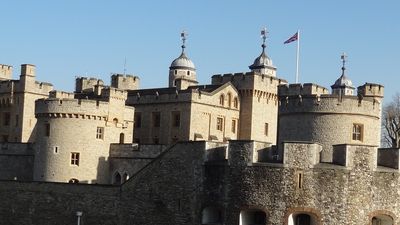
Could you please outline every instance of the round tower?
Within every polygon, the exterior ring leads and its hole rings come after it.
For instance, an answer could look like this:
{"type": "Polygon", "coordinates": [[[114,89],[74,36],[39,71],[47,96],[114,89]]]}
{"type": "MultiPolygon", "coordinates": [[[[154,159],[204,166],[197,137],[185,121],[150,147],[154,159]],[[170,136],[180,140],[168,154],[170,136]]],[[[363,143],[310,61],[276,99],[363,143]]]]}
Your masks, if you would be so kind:
{"type": "Polygon", "coordinates": [[[169,87],[175,87],[180,86],[177,81],[178,79],[181,84],[183,80],[184,81],[188,84],[182,86],[189,86],[192,84],[197,84],[196,73],[196,71],[194,63],[186,56],[185,51],[186,46],[185,45],[187,34],[186,32],[182,32],[181,35],[182,43],[182,47],[181,45],[182,50],[181,55],[172,62],[170,67],[169,68],[169,87]]]}
{"type": "MultiPolygon", "coordinates": [[[[35,112],[37,120],[36,132],[38,137],[35,146],[34,181],[69,182],[96,183],[105,184],[110,183],[109,176],[109,172],[108,159],[111,143],[122,143],[132,141],[133,121],[134,109],[121,104],[119,106],[111,102],[79,99],[41,99],[36,102],[35,112]],[[115,108],[116,112],[110,111],[110,108],[115,108]]],[[[109,101],[114,101],[111,97],[109,101]]]]}
{"type": "Polygon", "coordinates": [[[380,142],[381,120],[381,103],[383,96],[383,85],[366,83],[362,86],[358,87],[358,96],[349,95],[345,90],[351,86],[351,81],[346,78],[346,85],[342,87],[333,90],[341,90],[329,95],[326,88],[313,84],[302,84],[283,85],[279,87],[279,121],[278,142],[280,145],[284,142],[312,142],[321,144],[323,146],[321,157],[321,162],[332,162],[332,157],[333,145],[342,144],[349,144],[379,146],[380,142]]]}

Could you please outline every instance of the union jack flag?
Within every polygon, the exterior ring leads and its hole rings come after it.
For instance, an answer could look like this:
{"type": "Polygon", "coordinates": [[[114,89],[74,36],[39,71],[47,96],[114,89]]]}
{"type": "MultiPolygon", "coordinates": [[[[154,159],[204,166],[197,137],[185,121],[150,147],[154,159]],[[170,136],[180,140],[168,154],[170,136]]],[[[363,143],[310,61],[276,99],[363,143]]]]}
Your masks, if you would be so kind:
{"type": "Polygon", "coordinates": [[[298,33],[297,31],[294,35],[284,42],[284,44],[286,44],[290,43],[294,41],[297,41],[298,39],[298,33]]]}

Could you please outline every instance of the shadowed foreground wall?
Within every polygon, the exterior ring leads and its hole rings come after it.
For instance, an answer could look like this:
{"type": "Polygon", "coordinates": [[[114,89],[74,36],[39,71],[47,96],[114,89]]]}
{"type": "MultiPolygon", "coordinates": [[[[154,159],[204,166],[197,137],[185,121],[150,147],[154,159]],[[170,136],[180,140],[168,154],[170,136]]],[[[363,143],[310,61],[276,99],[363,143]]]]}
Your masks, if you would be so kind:
{"type": "MultiPolygon", "coordinates": [[[[110,186],[79,184],[42,183],[38,182],[28,183],[16,181],[0,181],[0,224],[15,225],[66,225],[76,224],[76,211],[83,211],[82,225],[201,225],[203,209],[209,208],[218,209],[220,217],[218,222],[213,224],[237,225],[249,223],[239,223],[241,213],[254,210],[265,212],[265,225],[289,225],[294,223],[289,221],[296,214],[307,214],[313,217],[314,225],[370,225],[373,216],[385,215],[393,219],[394,224],[399,224],[400,181],[399,170],[377,165],[377,160],[383,161],[385,154],[392,154],[387,150],[377,150],[375,146],[345,145],[334,146],[334,164],[319,163],[319,156],[321,145],[313,143],[283,143],[283,161],[271,163],[266,161],[259,161],[255,156],[259,150],[270,151],[266,145],[259,142],[249,141],[230,141],[229,145],[202,141],[178,143],[165,151],[121,186],[110,186]],[[299,174],[302,174],[300,187],[299,174]],[[383,155],[378,151],[387,151],[383,155]]],[[[398,162],[398,152],[393,151],[397,154],[396,166],[398,162]]]]}
{"type": "Polygon", "coordinates": [[[35,182],[0,181],[0,224],[15,225],[71,225],[77,223],[76,211],[83,211],[82,221],[81,225],[113,225],[118,224],[117,219],[117,214],[119,191],[118,187],[109,186],[78,184],[46,183],[35,182]]]}

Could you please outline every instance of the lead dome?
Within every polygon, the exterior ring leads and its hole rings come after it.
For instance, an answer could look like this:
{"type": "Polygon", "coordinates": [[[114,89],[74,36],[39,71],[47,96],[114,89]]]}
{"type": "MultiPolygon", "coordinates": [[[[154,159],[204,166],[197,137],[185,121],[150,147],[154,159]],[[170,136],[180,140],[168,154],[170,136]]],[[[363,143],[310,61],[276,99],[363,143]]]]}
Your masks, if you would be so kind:
{"type": "MultiPolygon", "coordinates": [[[[184,51],[183,49],[180,56],[174,60],[173,61],[171,64],[170,69],[179,69],[177,68],[184,69],[191,69],[195,70],[195,66],[193,62],[187,57],[184,51]]],[[[184,47],[182,47],[183,48],[184,50],[184,47]]]]}

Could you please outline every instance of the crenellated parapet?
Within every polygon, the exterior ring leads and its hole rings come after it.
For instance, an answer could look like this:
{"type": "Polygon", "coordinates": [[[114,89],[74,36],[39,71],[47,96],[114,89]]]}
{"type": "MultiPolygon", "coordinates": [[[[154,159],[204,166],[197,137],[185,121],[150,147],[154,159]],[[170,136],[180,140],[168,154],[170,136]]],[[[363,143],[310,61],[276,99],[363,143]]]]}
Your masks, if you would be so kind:
{"type": "Polygon", "coordinates": [[[327,89],[321,86],[313,84],[306,84],[302,85],[298,84],[293,84],[289,85],[280,85],[278,94],[280,102],[279,113],[281,115],[297,113],[313,113],[336,114],[350,114],[380,118],[381,108],[381,99],[383,96],[383,87],[379,85],[366,84],[358,88],[359,92],[359,96],[348,96],[350,95],[342,96],[328,94],[327,89]]]}
{"type": "Polygon", "coordinates": [[[67,99],[74,99],[74,93],[62,91],[54,90],[49,93],[49,98],[67,99]]]}
{"type": "MultiPolygon", "coordinates": [[[[103,120],[114,119],[112,118],[108,118],[110,108],[108,102],[92,100],[80,99],[40,99],[36,101],[35,108],[35,113],[36,117],[64,118],[90,119],[97,120],[103,120]]],[[[134,109],[126,105],[125,110],[132,111],[131,113],[133,114],[134,109]]]]}
{"type": "Polygon", "coordinates": [[[75,81],[75,92],[78,93],[82,93],[82,92],[86,93],[90,93],[95,91],[95,86],[99,85],[102,86],[104,85],[104,82],[100,79],[89,77],[77,77],[75,81]]]}
{"type": "Polygon", "coordinates": [[[286,80],[277,78],[277,77],[251,72],[247,72],[245,73],[237,73],[221,74],[213,75],[211,80],[212,84],[223,84],[229,82],[233,83],[237,89],[246,89],[267,90],[276,90],[277,86],[282,84],[286,84],[287,82],[286,80]]]}
{"type": "Polygon", "coordinates": [[[0,64],[0,80],[8,80],[12,79],[12,73],[13,67],[9,65],[0,64]]]}
{"type": "Polygon", "coordinates": [[[278,88],[278,95],[283,97],[283,96],[287,97],[292,96],[297,96],[301,95],[302,96],[315,95],[317,96],[329,94],[329,93],[328,89],[322,86],[315,84],[310,83],[307,83],[303,84],[293,84],[287,85],[289,84],[279,85],[278,88]]]}
{"type": "Polygon", "coordinates": [[[111,87],[112,87],[125,90],[135,90],[139,88],[139,86],[140,80],[138,76],[130,75],[117,74],[113,74],[111,77],[111,87]]]}
{"type": "Polygon", "coordinates": [[[115,88],[111,87],[106,87],[101,90],[101,94],[102,98],[107,99],[110,101],[112,100],[110,99],[125,101],[127,98],[127,91],[125,90],[115,88]]]}

